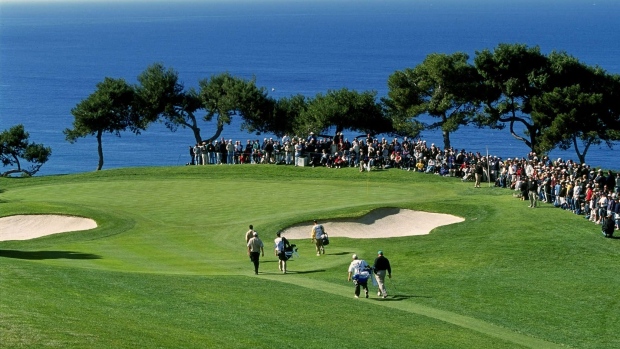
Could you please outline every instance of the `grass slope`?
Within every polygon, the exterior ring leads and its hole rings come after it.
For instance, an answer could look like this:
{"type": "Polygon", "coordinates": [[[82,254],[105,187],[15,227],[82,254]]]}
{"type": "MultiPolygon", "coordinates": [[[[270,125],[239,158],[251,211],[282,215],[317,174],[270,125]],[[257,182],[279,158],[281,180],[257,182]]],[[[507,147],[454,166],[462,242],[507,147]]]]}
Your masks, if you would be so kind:
{"type": "Polygon", "coordinates": [[[0,214],[59,213],[93,217],[100,227],[91,231],[61,234],[28,241],[0,241],[0,348],[184,348],[207,347],[237,348],[282,346],[298,348],[353,347],[426,348],[620,348],[620,340],[613,331],[620,318],[616,295],[620,282],[613,267],[619,256],[618,240],[601,239],[599,229],[582,218],[546,205],[533,211],[503,188],[477,188],[454,179],[395,170],[360,173],[354,169],[241,166],[132,168],[63,176],[0,179],[0,214]],[[317,219],[360,216],[377,207],[397,207],[453,214],[466,218],[466,222],[438,228],[429,235],[386,239],[333,238],[325,256],[315,257],[309,239],[295,241],[302,257],[289,262],[290,275],[279,275],[271,247],[276,230],[292,224],[317,219]],[[353,286],[346,282],[346,270],[353,252],[372,262],[378,248],[385,251],[394,268],[394,278],[388,284],[394,299],[353,299],[353,286]],[[259,277],[254,275],[244,247],[244,232],[253,223],[267,246],[259,277]]]}

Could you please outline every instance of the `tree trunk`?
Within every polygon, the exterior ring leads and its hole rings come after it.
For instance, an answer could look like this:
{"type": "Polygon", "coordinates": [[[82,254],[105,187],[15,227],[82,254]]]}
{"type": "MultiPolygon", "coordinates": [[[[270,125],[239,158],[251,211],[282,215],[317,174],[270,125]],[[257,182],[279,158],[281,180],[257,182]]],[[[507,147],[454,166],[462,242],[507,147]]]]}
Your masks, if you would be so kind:
{"type": "Polygon", "coordinates": [[[202,142],[202,138],[200,132],[201,131],[200,128],[193,126],[195,127],[191,127],[192,130],[197,144],[202,142]]]}
{"type": "Polygon", "coordinates": [[[585,143],[584,150],[585,151],[581,152],[580,153],[577,140],[577,136],[573,136],[572,141],[573,139],[573,146],[580,162],[580,164],[584,164],[585,162],[586,152],[587,154],[588,149],[592,143],[588,141],[588,142],[585,143]]]}
{"type": "Polygon", "coordinates": [[[450,133],[451,132],[443,130],[445,131],[442,131],[443,137],[444,146],[444,150],[447,149],[449,149],[451,147],[450,140],[450,133]]]}
{"type": "Polygon", "coordinates": [[[215,134],[206,141],[212,141],[217,140],[223,130],[223,123],[222,125],[218,125],[218,127],[215,134]]]}
{"type": "Polygon", "coordinates": [[[98,165],[96,170],[98,171],[102,169],[104,162],[102,146],[102,132],[100,129],[97,133],[97,136],[96,136],[98,144],[98,152],[99,160],[98,165]]]}

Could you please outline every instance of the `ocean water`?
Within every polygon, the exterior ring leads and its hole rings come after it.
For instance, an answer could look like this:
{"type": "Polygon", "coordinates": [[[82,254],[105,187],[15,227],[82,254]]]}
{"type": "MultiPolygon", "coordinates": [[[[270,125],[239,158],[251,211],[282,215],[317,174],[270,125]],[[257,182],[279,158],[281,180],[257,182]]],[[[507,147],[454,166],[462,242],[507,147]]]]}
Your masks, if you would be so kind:
{"type": "MultiPolygon", "coordinates": [[[[620,73],[620,1],[604,0],[495,1],[491,0],[327,1],[296,0],[232,1],[88,2],[47,3],[5,2],[0,1],[0,129],[4,130],[18,123],[23,123],[32,141],[52,147],[53,155],[40,171],[40,175],[74,173],[94,170],[98,164],[95,137],[82,138],[72,145],[65,141],[62,131],[72,125],[71,109],[95,90],[95,85],[106,77],[122,78],[131,83],[150,64],[160,62],[177,70],[186,88],[197,87],[199,80],[224,71],[245,78],[255,78],[275,99],[300,93],[309,96],[332,89],[375,90],[381,97],[387,93],[387,78],[394,71],[417,65],[430,53],[467,52],[472,58],[476,51],[495,48],[499,43],[522,43],[539,46],[543,52],[565,51],[590,65],[597,65],[612,73],[620,73]]],[[[104,169],[127,166],[154,166],[183,165],[188,161],[187,148],[194,140],[191,131],[182,129],[173,134],[160,124],[155,124],[138,136],[126,132],[119,138],[108,134],[103,139],[104,169]]],[[[526,155],[529,149],[505,130],[489,130],[468,127],[451,134],[453,147],[510,157],[526,155]]],[[[592,146],[585,158],[590,165],[618,168],[620,156],[603,146],[592,146]]],[[[239,130],[240,122],[238,117],[223,130],[222,137],[242,141],[272,136],[249,134],[239,130]]],[[[439,132],[426,132],[421,136],[430,142],[443,144],[439,132]]],[[[551,152],[552,157],[578,159],[572,150],[551,152]]],[[[214,125],[206,123],[201,126],[204,139],[214,134],[214,125]]]]}

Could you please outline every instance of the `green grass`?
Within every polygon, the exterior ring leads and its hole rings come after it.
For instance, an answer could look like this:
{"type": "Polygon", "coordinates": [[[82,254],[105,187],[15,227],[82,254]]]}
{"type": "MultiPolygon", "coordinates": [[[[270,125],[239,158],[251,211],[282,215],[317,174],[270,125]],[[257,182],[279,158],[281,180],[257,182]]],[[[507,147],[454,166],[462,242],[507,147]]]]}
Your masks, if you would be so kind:
{"type": "Polygon", "coordinates": [[[620,348],[615,329],[620,320],[620,307],[616,298],[620,283],[616,268],[620,249],[619,240],[602,239],[598,227],[573,214],[546,205],[533,211],[503,188],[474,189],[472,184],[449,178],[395,170],[360,173],[354,169],[305,168],[243,165],[233,166],[131,168],[62,176],[0,179],[0,215],[58,213],[92,217],[100,227],[91,231],[65,233],[31,240],[0,242],[0,348],[265,348],[282,347],[305,348],[566,348],[620,348]],[[279,275],[271,247],[276,231],[293,224],[318,219],[360,216],[377,207],[396,207],[459,215],[465,222],[437,228],[430,235],[383,239],[332,238],[326,256],[316,257],[309,239],[295,241],[302,257],[289,262],[290,275],[279,275]],[[394,277],[388,285],[394,299],[353,299],[353,286],[346,282],[347,267],[354,252],[371,263],[378,249],[383,249],[393,265],[394,277]],[[256,227],[267,246],[259,277],[255,275],[245,252],[244,235],[249,223],[256,227]]]}

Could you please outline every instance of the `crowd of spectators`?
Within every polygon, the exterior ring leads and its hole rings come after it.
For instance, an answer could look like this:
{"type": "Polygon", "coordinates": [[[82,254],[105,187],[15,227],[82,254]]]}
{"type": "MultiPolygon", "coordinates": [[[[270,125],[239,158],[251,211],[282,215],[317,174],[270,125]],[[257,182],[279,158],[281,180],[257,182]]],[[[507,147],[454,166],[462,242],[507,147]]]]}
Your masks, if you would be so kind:
{"type": "Polygon", "coordinates": [[[189,147],[191,165],[224,164],[279,164],[299,166],[322,166],[331,168],[354,167],[362,171],[393,168],[451,177],[459,177],[464,181],[475,181],[475,187],[480,187],[480,181],[491,183],[495,186],[515,190],[515,196],[529,201],[530,189],[535,188],[536,201],[554,206],[584,217],[599,225],[610,216],[615,222],[615,229],[620,229],[620,175],[615,175],[610,169],[605,173],[600,169],[595,169],[585,164],[578,164],[571,160],[551,160],[547,156],[539,157],[531,151],[526,157],[503,159],[497,156],[491,156],[455,148],[442,149],[423,140],[375,138],[370,135],[349,140],[339,133],[334,137],[320,137],[311,132],[307,138],[285,136],[280,139],[247,140],[245,146],[241,141],[221,140],[205,142],[189,147]]]}
{"type": "MultiPolygon", "coordinates": [[[[545,156],[541,159],[534,153],[530,153],[526,158],[501,160],[499,167],[493,166],[496,171],[495,185],[515,190],[515,196],[532,203],[536,201],[549,204],[561,209],[583,216],[596,224],[602,225],[608,219],[612,219],[616,230],[620,229],[620,174],[615,174],[610,170],[595,169],[586,164],[579,164],[569,160],[564,161],[560,158],[552,160],[545,156]],[[530,198],[530,194],[536,197],[530,198]]],[[[534,208],[536,204],[529,204],[534,208]]]]}

